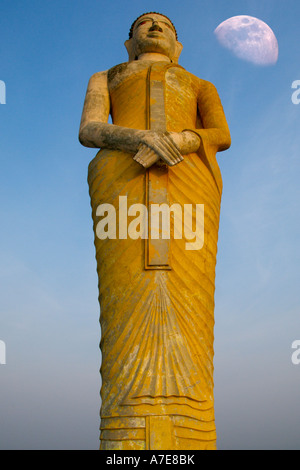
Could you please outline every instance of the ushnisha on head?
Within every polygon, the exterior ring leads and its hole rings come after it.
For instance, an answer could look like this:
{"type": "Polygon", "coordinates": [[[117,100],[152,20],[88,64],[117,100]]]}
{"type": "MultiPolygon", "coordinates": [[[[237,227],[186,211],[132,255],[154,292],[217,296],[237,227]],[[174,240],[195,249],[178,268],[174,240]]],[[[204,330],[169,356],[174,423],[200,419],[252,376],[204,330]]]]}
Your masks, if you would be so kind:
{"type": "Polygon", "coordinates": [[[125,46],[128,52],[129,57],[129,61],[137,60],[144,54],[151,53],[163,55],[172,62],[177,63],[183,46],[177,39],[177,33],[175,27],[168,17],[162,14],[153,12],[143,14],[136,19],[132,25],[129,34],[129,39],[125,42],[125,46]]]}

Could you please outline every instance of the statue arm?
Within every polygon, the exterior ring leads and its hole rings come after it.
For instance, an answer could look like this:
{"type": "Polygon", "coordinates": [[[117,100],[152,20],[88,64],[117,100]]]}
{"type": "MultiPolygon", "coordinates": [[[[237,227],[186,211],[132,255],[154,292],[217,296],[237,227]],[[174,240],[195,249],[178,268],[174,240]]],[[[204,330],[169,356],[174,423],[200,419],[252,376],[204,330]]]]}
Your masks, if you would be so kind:
{"type": "Polygon", "coordinates": [[[170,165],[174,165],[183,159],[177,147],[169,136],[153,131],[128,128],[108,123],[110,111],[110,99],[107,81],[107,72],[100,72],[93,75],[89,82],[86,94],[82,115],[79,133],[79,140],[83,146],[95,148],[107,148],[135,154],[134,160],[146,167],[150,166],[161,158],[170,165]]]}
{"type": "Polygon", "coordinates": [[[200,129],[184,129],[181,133],[170,132],[171,137],[179,149],[182,155],[197,152],[202,145],[206,146],[207,144],[213,147],[218,151],[223,151],[230,147],[231,141],[230,134],[223,108],[217,91],[212,83],[201,81],[197,102],[198,112],[202,126],[200,129]]]}
{"type": "Polygon", "coordinates": [[[201,89],[198,96],[198,109],[203,127],[202,129],[197,129],[193,130],[200,138],[203,144],[207,143],[212,146],[215,147],[217,152],[226,150],[231,146],[231,140],[230,133],[220,98],[214,85],[209,82],[204,82],[205,84],[201,89]]]}
{"type": "MultiPolygon", "coordinates": [[[[202,81],[201,80],[197,100],[198,111],[202,126],[200,129],[185,129],[181,132],[169,132],[169,136],[177,147],[181,155],[197,152],[202,145],[206,148],[206,144],[214,148],[217,152],[225,150],[229,148],[231,144],[231,140],[230,133],[219,95],[214,85],[210,82],[202,81]]],[[[178,164],[183,158],[177,161],[178,164]]],[[[139,160],[135,157],[137,161],[139,160]]]]}
{"type": "Polygon", "coordinates": [[[136,153],[138,144],[137,139],[138,130],[133,129],[128,129],[123,127],[108,123],[110,111],[110,99],[107,81],[107,72],[100,72],[95,74],[90,78],[87,89],[80,126],[79,135],[79,140],[81,144],[87,147],[98,148],[105,148],[116,149],[136,153]]]}

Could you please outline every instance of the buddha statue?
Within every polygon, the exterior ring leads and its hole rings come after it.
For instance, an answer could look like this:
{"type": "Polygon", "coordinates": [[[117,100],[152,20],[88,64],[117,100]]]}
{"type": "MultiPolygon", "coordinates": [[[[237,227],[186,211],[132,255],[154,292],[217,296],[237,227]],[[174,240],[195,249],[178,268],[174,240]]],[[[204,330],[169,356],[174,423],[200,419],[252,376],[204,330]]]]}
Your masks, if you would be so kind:
{"type": "Polygon", "coordinates": [[[132,24],[127,42],[128,61],[103,72],[97,72],[89,80],[80,126],[79,139],[83,146],[100,149],[89,165],[88,180],[92,208],[99,289],[102,365],[100,449],[105,450],[211,450],[216,448],[213,387],[214,298],[216,259],[222,184],[216,153],[227,149],[230,145],[230,134],[220,99],[214,85],[191,74],[177,63],[182,49],[173,22],[162,14],[150,12],[142,15],[132,24]],[[151,219],[147,219],[146,229],[133,237],[128,237],[120,205],[126,205],[129,222],[134,214],[132,207],[172,206],[189,207],[192,224],[196,223],[195,205],[202,205],[204,209],[203,241],[199,249],[186,249],[187,235],[175,236],[174,211],[170,211],[170,237],[151,237],[151,219]],[[97,230],[109,207],[114,207],[117,229],[114,237],[97,230]]]}

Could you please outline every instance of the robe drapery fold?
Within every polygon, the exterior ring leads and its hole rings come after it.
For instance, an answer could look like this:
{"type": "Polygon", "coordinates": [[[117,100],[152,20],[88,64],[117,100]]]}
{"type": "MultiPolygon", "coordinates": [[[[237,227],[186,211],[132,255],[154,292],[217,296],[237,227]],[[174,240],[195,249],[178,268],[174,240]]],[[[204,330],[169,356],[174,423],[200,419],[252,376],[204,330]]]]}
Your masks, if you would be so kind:
{"type": "MultiPolygon", "coordinates": [[[[154,128],[148,123],[153,119],[164,120],[166,131],[179,132],[188,128],[201,137],[200,151],[185,156],[182,162],[173,167],[168,167],[167,194],[169,204],[204,204],[204,244],[201,250],[189,251],[185,249],[186,239],[171,238],[169,246],[171,269],[144,269],[147,246],[142,239],[99,239],[95,234],[95,242],[99,288],[102,363],[101,444],[101,449],[132,449],[161,448],[153,436],[161,430],[170,440],[169,449],[198,449],[215,448],[216,438],[214,419],[213,378],[214,304],[215,273],[222,181],[215,152],[226,149],[229,133],[221,102],[213,85],[194,76],[177,65],[162,63],[156,65],[152,79],[157,81],[157,88],[151,81],[150,63],[138,62],[119,65],[108,71],[107,78],[113,123],[120,126],[141,129],[154,128]],[[159,116],[159,106],[151,115],[151,107],[163,94],[158,82],[163,84],[164,116],[159,116]]],[[[118,222],[119,196],[127,196],[128,205],[147,203],[147,170],[133,160],[133,155],[116,150],[102,149],[90,163],[88,177],[95,233],[99,218],[96,214],[98,205],[108,203],[115,207],[118,222]]]]}

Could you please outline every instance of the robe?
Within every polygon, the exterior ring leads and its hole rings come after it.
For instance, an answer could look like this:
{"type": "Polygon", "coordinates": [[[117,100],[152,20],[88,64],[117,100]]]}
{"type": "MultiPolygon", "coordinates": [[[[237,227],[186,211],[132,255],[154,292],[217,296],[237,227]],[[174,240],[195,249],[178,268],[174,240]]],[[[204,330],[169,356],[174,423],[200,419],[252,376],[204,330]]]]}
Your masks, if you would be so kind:
{"type": "Polygon", "coordinates": [[[164,130],[178,132],[189,129],[201,137],[200,151],[185,156],[183,161],[171,168],[156,164],[147,170],[133,160],[133,155],[119,150],[101,149],[89,165],[88,180],[94,226],[99,291],[102,359],[101,372],[101,450],[176,449],[216,449],[216,433],[214,413],[213,376],[214,308],[215,271],[222,184],[216,153],[230,147],[230,135],[221,102],[215,87],[210,83],[195,76],[176,64],[136,61],[118,65],[107,71],[96,74],[90,79],[82,119],[107,122],[109,110],[114,124],[135,129],[159,129],[161,125],[164,130]],[[126,196],[128,205],[149,203],[149,178],[160,185],[169,204],[204,204],[204,244],[200,250],[186,250],[187,238],[177,239],[171,233],[171,239],[165,249],[167,260],[149,262],[149,241],[142,239],[99,239],[96,232],[98,221],[97,208],[102,204],[113,204],[118,222],[120,196],[126,196]]]}

